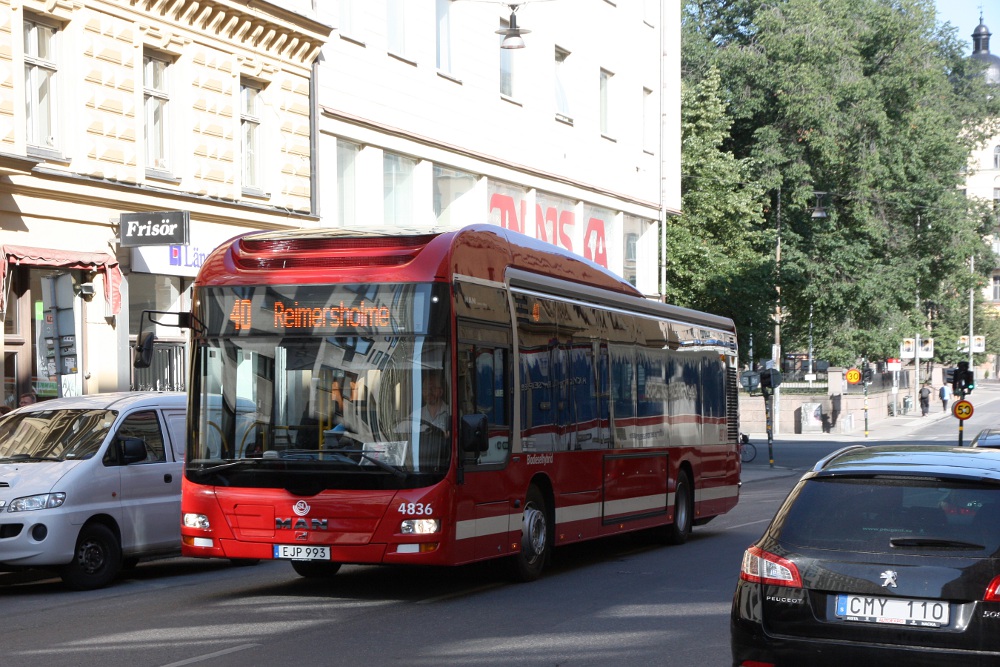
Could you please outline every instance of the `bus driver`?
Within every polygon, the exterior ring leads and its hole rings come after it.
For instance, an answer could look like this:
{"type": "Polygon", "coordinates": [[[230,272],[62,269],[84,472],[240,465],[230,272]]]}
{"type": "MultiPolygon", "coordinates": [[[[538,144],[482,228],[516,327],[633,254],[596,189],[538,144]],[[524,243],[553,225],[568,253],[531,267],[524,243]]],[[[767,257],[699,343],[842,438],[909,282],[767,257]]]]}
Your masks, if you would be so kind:
{"type": "Polygon", "coordinates": [[[425,374],[422,380],[422,391],[423,403],[419,417],[422,423],[431,425],[447,435],[450,430],[450,412],[445,400],[447,396],[444,380],[440,371],[432,371],[425,374]]]}

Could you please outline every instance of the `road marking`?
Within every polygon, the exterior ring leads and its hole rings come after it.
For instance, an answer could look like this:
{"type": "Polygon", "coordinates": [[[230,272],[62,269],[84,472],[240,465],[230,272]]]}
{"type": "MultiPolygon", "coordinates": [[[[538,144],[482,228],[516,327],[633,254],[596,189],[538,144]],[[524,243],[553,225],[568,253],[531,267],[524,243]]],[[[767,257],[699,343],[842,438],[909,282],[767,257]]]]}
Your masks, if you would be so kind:
{"type": "Polygon", "coordinates": [[[729,526],[725,526],[724,530],[731,530],[745,527],[763,523],[768,523],[771,521],[771,517],[766,519],[763,519],[746,523],[729,526]]]}
{"type": "Polygon", "coordinates": [[[180,667],[210,660],[214,658],[260,646],[259,644],[246,644],[233,647],[212,653],[194,657],[189,659],[164,665],[161,667],[180,667]]]}

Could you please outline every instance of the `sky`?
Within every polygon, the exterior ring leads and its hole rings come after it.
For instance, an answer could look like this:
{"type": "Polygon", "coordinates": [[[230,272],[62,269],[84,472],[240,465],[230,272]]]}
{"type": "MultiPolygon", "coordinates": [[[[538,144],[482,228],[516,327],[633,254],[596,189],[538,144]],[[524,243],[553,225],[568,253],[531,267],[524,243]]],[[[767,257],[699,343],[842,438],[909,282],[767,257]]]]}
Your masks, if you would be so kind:
{"type": "Polygon", "coordinates": [[[1000,0],[935,0],[939,23],[949,22],[958,28],[958,38],[964,41],[967,45],[967,53],[971,53],[972,47],[971,35],[979,23],[980,9],[982,7],[983,22],[989,28],[992,35],[990,42],[990,53],[1000,56],[1000,0]]]}

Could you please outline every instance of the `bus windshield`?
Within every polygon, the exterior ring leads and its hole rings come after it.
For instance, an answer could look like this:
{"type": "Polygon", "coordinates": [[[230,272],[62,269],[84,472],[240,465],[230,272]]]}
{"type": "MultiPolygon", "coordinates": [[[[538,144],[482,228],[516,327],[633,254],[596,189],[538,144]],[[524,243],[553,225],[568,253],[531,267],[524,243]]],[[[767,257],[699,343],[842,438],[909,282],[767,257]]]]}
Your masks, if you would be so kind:
{"type": "Polygon", "coordinates": [[[439,480],[450,466],[452,430],[447,285],[437,284],[263,286],[196,289],[194,313],[199,325],[194,337],[192,396],[185,474],[197,483],[320,490],[328,488],[404,488],[428,484],[428,475],[439,480]]]}

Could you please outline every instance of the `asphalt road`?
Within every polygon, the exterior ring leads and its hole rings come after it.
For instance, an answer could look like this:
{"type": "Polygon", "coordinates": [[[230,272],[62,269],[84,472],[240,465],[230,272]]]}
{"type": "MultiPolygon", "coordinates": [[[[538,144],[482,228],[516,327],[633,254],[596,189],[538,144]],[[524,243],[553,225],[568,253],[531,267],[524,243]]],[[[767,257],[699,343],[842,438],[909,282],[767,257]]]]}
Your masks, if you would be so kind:
{"type": "MultiPolygon", "coordinates": [[[[798,476],[818,458],[847,444],[906,441],[921,443],[954,442],[957,430],[954,418],[932,416],[898,423],[870,438],[825,436],[782,438],[774,442],[775,466],[770,467],[764,441],[756,461],[746,466],[740,502],[733,511],[696,530],[687,545],[665,548],[648,535],[635,535],[556,550],[555,562],[542,579],[530,584],[511,584],[498,564],[442,569],[427,569],[345,566],[335,578],[322,583],[298,577],[287,563],[268,562],[252,567],[234,567],[224,562],[174,559],[142,564],[106,590],[79,593],[66,590],[58,579],[27,573],[0,574],[0,607],[3,611],[0,664],[21,667],[61,666],[146,667],[280,665],[409,665],[550,666],[729,665],[728,612],[743,550],[760,535],[798,476]]],[[[992,404],[983,393],[967,431],[969,439],[980,428],[1000,422],[1000,399],[992,404]]]]}

